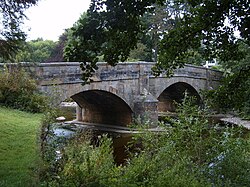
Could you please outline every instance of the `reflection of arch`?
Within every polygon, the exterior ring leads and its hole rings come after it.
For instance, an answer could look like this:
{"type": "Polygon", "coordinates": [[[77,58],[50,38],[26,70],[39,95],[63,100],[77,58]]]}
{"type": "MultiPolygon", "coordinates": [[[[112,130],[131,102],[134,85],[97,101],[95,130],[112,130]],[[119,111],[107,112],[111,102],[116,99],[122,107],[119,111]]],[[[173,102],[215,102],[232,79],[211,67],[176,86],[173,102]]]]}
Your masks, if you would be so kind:
{"type": "Polygon", "coordinates": [[[159,102],[158,104],[158,108],[159,112],[168,112],[166,111],[174,112],[175,110],[175,102],[180,103],[181,103],[184,97],[186,91],[189,96],[195,96],[197,100],[197,104],[200,104],[201,102],[201,98],[200,96],[194,87],[191,86],[191,85],[184,82],[178,82],[173,84],[168,87],[162,92],[158,98],[159,102]]]}
{"type": "Polygon", "coordinates": [[[98,123],[125,126],[130,123],[131,123],[132,119],[132,111],[128,104],[122,99],[116,95],[112,93],[106,91],[96,90],[87,90],[89,91],[84,91],[76,94],[72,96],[72,99],[76,101],[81,108],[83,108],[83,122],[98,123]]]}

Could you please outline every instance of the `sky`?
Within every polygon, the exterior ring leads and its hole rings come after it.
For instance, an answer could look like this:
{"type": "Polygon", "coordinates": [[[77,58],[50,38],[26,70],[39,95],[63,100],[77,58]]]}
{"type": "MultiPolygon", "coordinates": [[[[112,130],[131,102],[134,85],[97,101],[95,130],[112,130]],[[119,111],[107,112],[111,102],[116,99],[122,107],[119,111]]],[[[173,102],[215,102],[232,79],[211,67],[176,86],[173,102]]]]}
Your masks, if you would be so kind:
{"type": "Polygon", "coordinates": [[[28,9],[25,13],[29,20],[25,20],[23,27],[27,34],[27,40],[33,40],[38,38],[42,38],[45,40],[52,40],[57,41],[59,37],[64,31],[64,30],[73,26],[73,25],[79,18],[83,12],[87,11],[91,0],[40,0],[37,5],[32,7],[28,9]]]}

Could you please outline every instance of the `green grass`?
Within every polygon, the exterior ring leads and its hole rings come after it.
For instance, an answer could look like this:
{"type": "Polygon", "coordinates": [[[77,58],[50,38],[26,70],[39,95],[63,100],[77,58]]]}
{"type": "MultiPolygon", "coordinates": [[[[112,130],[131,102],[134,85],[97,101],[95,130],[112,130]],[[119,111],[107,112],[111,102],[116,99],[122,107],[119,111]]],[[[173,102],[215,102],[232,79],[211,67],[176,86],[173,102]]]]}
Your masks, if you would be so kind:
{"type": "Polygon", "coordinates": [[[39,158],[38,143],[38,134],[42,116],[39,114],[33,114],[16,110],[0,107],[0,187],[7,186],[5,187],[18,186],[33,186],[36,178],[36,172],[38,165],[39,158]]]}

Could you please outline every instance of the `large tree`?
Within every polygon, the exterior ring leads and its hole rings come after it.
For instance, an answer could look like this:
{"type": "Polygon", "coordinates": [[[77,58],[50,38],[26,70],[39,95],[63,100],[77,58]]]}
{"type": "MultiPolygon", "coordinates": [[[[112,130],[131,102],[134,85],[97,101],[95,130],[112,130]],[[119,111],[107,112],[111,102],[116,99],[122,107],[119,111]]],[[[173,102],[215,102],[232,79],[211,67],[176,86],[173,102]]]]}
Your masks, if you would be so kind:
{"type": "Polygon", "coordinates": [[[87,16],[82,16],[70,31],[69,30],[68,42],[65,48],[64,52],[66,60],[73,61],[82,61],[81,67],[83,71],[83,75],[82,77],[85,82],[88,82],[91,75],[97,69],[96,62],[100,59],[97,57],[103,56],[104,60],[113,65],[114,65],[120,61],[125,61],[129,55],[131,50],[137,46],[137,42],[140,38],[140,34],[145,30],[141,24],[141,18],[145,12],[152,8],[149,7],[156,0],[140,1],[133,1],[129,0],[117,1],[112,0],[104,1],[99,1],[93,0],[87,13],[87,16]]]}
{"type": "Polygon", "coordinates": [[[221,67],[227,72],[223,81],[223,84],[216,90],[211,90],[208,94],[208,98],[212,98],[211,103],[214,107],[224,111],[232,110],[236,112],[246,118],[250,119],[250,46],[245,43],[241,42],[239,46],[239,50],[244,54],[246,54],[245,57],[240,60],[234,61],[235,60],[224,62],[220,62],[221,67]]]}
{"type": "Polygon", "coordinates": [[[24,18],[26,18],[24,11],[31,6],[36,4],[38,0],[0,0],[0,58],[5,60],[9,60],[17,51],[19,47],[21,41],[24,41],[25,37],[25,33],[21,30],[21,25],[24,18]]]}
{"type": "Polygon", "coordinates": [[[96,68],[96,64],[99,56],[103,55],[105,61],[112,65],[114,65],[120,61],[125,61],[129,54],[130,50],[134,49],[141,35],[145,30],[140,18],[147,12],[154,11],[154,4],[168,4],[166,10],[171,10],[171,19],[178,18],[173,28],[164,32],[158,50],[158,60],[154,69],[156,74],[166,71],[167,74],[171,74],[172,70],[176,68],[181,67],[187,62],[188,57],[193,55],[194,51],[198,49],[202,52],[202,56],[206,59],[219,58],[224,61],[231,60],[236,60],[242,57],[242,53],[238,51],[238,41],[244,39],[244,42],[249,44],[250,38],[250,33],[249,29],[250,21],[250,11],[249,0],[153,0],[92,0],[87,16],[78,20],[76,24],[71,30],[71,37],[65,49],[65,56],[67,60],[82,61],[83,77],[86,82],[96,68]],[[235,37],[235,31],[239,32],[239,37],[235,37]]]}
{"type": "Polygon", "coordinates": [[[174,9],[166,2],[162,5],[155,4],[151,7],[155,10],[153,11],[149,11],[144,14],[141,18],[141,23],[144,29],[143,33],[142,33],[138,43],[136,49],[132,50],[131,52],[128,60],[132,59],[136,59],[144,61],[157,61],[158,50],[158,46],[160,41],[164,34],[166,32],[172,28],[174,27],[174,25],[178,18],[170,17],[173,13],[174,9]]]}

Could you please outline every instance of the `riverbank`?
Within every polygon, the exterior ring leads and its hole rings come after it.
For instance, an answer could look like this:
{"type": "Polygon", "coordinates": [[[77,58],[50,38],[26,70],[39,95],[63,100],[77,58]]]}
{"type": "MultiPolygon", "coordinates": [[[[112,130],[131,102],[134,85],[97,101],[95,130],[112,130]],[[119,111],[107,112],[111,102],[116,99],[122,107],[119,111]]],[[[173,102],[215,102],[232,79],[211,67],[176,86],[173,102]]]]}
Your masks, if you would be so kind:
{"type": "Polygon", "coordinates": [[[5,187],[18,186],[35,186],[36,171],[39,158],[38,143],[38,138],[37,138],[41,122],[42,114],[33,114],[16,110],[0,107],[0,171],[0,187],[7,186],[5,187]]]}

